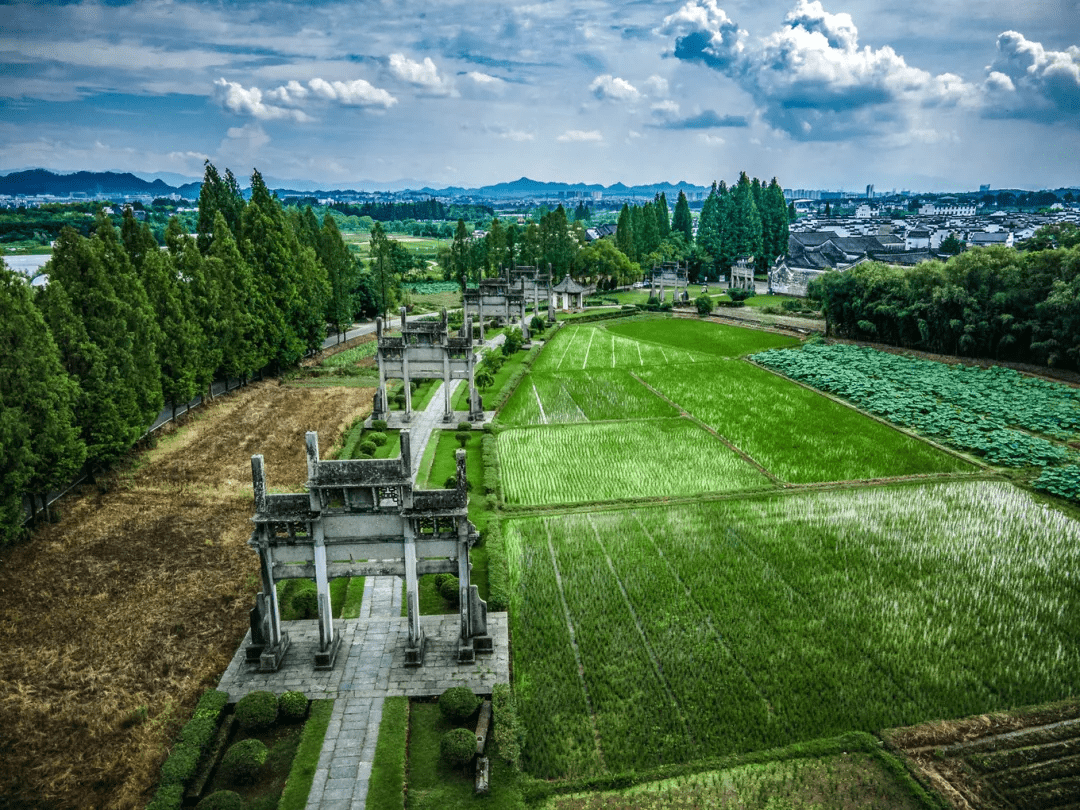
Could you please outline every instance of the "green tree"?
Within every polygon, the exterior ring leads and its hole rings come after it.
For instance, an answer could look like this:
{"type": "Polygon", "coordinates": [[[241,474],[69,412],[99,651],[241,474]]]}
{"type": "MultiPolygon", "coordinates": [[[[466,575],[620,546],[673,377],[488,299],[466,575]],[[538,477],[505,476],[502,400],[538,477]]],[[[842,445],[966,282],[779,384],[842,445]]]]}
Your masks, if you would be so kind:
{"type": "Polygon", "coordinates": [[[469,270],[469,235],[464,220],[459,218],[457,222],[449,258],[452,279],[458,282],[463,294],[467,285],[469,270]]]}
{"type": "Polygon", "coordinates": [[[206,259],[206,273],[211,296],[200,305],[214,358],[218,363],[221,376],[226,380],[235,379],[245,382],[271,362],[272,346],[265,319],[278,314],[268,305],[266,287],[259,284],[250,266],[243,257],[221,212],[215,216],[210,255],[206,259]]]}
{"type": "Polygon", "coordinates": [[[964,243],[958,238],[955,233],[950,233],[950,235],[941,242],[939,246],[939,251],[944,254],[955,255],[963,251],[964,247],[964,243]]]}
{"type": "Polygon", "coordinates": [[[540,224],[540,236],[542,261],[551,265],[553,276],[560,278],[571,270],[574,257],[578,249],[578,244],[570,229],[563,206],[559,205],[555,210],[545,215],[540,224]]]}
{"type": "Polygon", "coordinates": [[[31,516],[36,517],[38,506],[47,510],[47,494],[72,480],[85,459],[86,449],[75,423],[74,408],[78,394],[78,385],[63,369],[58,348],[33,300],[30,287],[23,277],[0,263],[0,344],[5,348],[0,354],[0,475],[0,544],[12,539],[21,521],[21,496],[26,492],[31,498],[31,516]]]}
{"type": "Polygon", "coordinates": [[[343,240],[334,218],[328,212],[324,217],[318,241],[318,257],[328,277],[330,290],[326,310],[326,319],[339,335],[352,323],[354,308],[352,297],[352,291],[356,281],[356,261],[343,240]]]}
{"type": "Polygon", "coordinates": [[[783,195],[783,191],[775,176],[768,186],[760,191],[761,202],[762,244],[761,258],[758,264],[759,269],[767,269],[778,257],[788,255],[789,224],[787,207],[783,195]]]}
{"type": "Polygon", "coordinates": [[[75,408],[88,460],[95,469],[107,465],[128,451],[156,417],[163,403],[156,354],[155,334],[150,328],[151,312],[143,289],[133,272],[110,221],[101,217],[97,235],[87,240],[69,228],[61,232],[48,267],[50,282],[38,298],[42,314],[58,346],[62,364],[80,387],[75,408]]]}
{"type": "MultiPolygon", "coordinates": [[[[394,273],[394,265],[388,240],[380,222],[376,222],[372,228],[369,245],[371,274],[373,278],[374,291],[377,295],[377,311],[383,315],[384,321],[388,318],[390,309],[398,299],[399,282],[394,273]]],[[[452,254],[446,265],[452,274],[457,272],[458,268],[454,263],[455,259],[452,254]]],[[[455,275],[451,276],[462,285],[462,281],[455,275]]],[[[461,222],[462,229],[465,223],[461,222]]]]}
{"type": "Polygon", "coordinates": [[[684,192],[680,190],[675,207],[671,229],[672,233],[682,234],[688,246],[693,243],[693,226],[692,217],[688,201],[684,192]]]}
{"type": "Polygon", "coordinates": [[[616,245],[620,251],[630,259],[633,259],[635,255],[635,238],[633,224],[633,218],[628,204],[624,203],[618,218],[616,234],[616,245]]]}
{"type": "Polygon", "coordinates": [[[200,252],[205,255],[209,252],[213,237],[215,216],[219,212],[224,216],[226,223],[234,237],[239,239],[242,220],[245,204],[237,182],[231,171],[227,169],[225,177],[221,177],[214,165],[208,159],[205,163],[204,177],[199,196],[199,212],[197,224],[197,242],[200,252]]]}
{"type": "Polygon", "coordinates": [[[709,194],[703,204],[698,223],[697,240],[697,245],[711,257],[714,268],[719,268],[722,256],[724,242],[723,237],[722,207],[727,197],[726,185],[714,182],[709,194]]]}
{"type": "Polygon", "coordinates": [[[608,279],[611,287],[625,285],[641,278],[641,268],[630,260],[609,238],[596,240],[580,249],[574,258],[573,269],[575,277],[580,278],[608,279]]]}
{"type": "Polygon", "coordinates": [[[525,228],[520,240],[518,255],[519,260],[524,264],[532,266],[540,266],[543,259],[540,228],[536,222],[530,222],[525,228]]]}
{"type": "Polygon", "coordinates": [[[731,218],[730,225],[725,231],[725,241],[729,247],[725,250],[726,258],[732,260],[743,255],[753,255],[759,261],[763,254],[762,233],[762,222],[758,207],[754,199],[753,184],[745,172],[741,172],[739,179],[731,194],[731,218]]]}
{"type": "Polygon", "coordinates": [[[491,221],[488,233],[485,238],[487,250],[487,261],[489,270],[497,271],[502,267],[511,265],[511,261],[507,249],[507,232],[496,215],[491,221]]]}
{"type": "Polygon", "coordinates": [[[654,209],[656,217],[656,222],[660,240],[667,238],[671,232],[670,214],[668,204],[666,197],[666,193],[660,192],[654,201],[654,209]]]}

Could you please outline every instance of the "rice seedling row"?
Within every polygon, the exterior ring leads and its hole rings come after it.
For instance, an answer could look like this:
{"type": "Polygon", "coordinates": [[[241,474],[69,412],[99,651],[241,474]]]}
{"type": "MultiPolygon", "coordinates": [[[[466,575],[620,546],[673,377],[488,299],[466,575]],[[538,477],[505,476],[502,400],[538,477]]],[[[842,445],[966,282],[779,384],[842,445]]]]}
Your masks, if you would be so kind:
{"type": "Polygon", "coordinates": [[[591,369],[642,367],[654,365],[700,363],[708,360],[709,356],[703,353],[670,346],[647,343],[624,337],[590,324],[582,324],[563,327],[550,342],[534,366],[534,371],[540,373],[564,372],[591,369]]]}
{"type": "Polygon", "coordinates": [[[935,718],[949,718],[1060,698],[1073,692],[1080,665],[1080,606],[1074,597],[1080,560],[1080,525],[1007,483],[973,481],[853,490],[575,515],[513,519],[506,524],[514,597],[515,678],[526,698],[530,739],[560,741],[530,759],[529,772],[546,776],[587,773],[602,766],[589,737],[586,691],[590,697],[606,768],[613,771],[774,746],[855,729],[868,731],[935,718]],[[583,669],[579,683],[562,605],[567,604],[583,669]],[[559,574],[561,597],[556,587],[552,555],[559,574]]]}
{"type": "Polygon", "coordinates": [[[509,504],[527,505],[564,504],[645,497],[672,496],[771,487],[768,479],[715,438],[686,419],[653,419],[629,422],[605,422],[507,429],[500,434],[498,443],[504,500],[509,504]]]}
{"type": "Polygon", "coordinates": [[[606,330],[619,336],[689,351],[732,358],[773,348],[797,346],[799,342],[796,338],[740,327],[688,319],[664,318],[666,319],[637,320],[607,325],[606,330]]]}
{"type": "Polygon", "coordinates": [[[1080,455],[1060,444],[1029,434],[1028,430],[1064,440],[1080,435],[1080,392],[1067,386],[1026,377],[1010,369],[995,367],[986,370],[905,357],[860,347],[814,345],[799,351],[770,351],[755,355],[755,360],[786,375],[842,397],[864,409],[929,436],[939,437],[951,445],[984,456],[993,464],[1012,467],[1057,465],[1080,460],[1080,455]]]}
{"type": "Polygon", "coordinates": [[[779,478],[790,483],[801,483],[971,471],[975,468],[967,462],[866,417],[860,413],[745,362],[722,361],[692,366],[647,368],[634,372],[644,381],[723,436],[779,478]]]}
{"type": "Polygon", "coordinates": [[[500,414],[500,422],[510,425],[534,425],[606,420],[674,417],[679,415],[674,408],[655,395],[623,369],[593,370],[555,375],[549,374],[533,374],[518,389],[500,414]]]}

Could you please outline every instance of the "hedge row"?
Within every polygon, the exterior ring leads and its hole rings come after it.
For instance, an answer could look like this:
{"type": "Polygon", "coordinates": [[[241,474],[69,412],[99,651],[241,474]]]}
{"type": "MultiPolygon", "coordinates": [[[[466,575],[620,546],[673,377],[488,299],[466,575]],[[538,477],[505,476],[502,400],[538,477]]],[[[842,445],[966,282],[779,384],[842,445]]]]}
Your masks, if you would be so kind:
{"type": "Polygon", "coordinates": [[[496,445],[496,438],[494,434],[490,433],[483,437],[481,444],[483,471],[484,489],[486,494],[493,495],[498,498],[500,490],[500,476],[501,472],[496,445]]]}
{"type": "Polygon", "coordinates": [[[200,759],[216,733],[221,715],[228,702],[228,693],[216,690],[207,690],[200,698],[192,718],[181,730],[177,741],[162,766],[160,783],[154,798],[147,806],[147,810],[179,810],[182,805],[185,786],[196,774],[200,759]]]}
{"type": "Polygon", "coordinates": [[[519,771],[521,751],[525,740],[525,729],[519,718],[517,711],[516,699],[508,683],[493,684],[492,695],[493,738],[496,743],[499,754],[515,771],[519,771]]]}
{"type": "Polygon", "coordinates": [[[492,611],[505,611],[509,609],[510,593],[510,586],[507,556],[501,532],[501,525],[497,519],[492,519],[484,529],[484,544],[488,554],[488,584],[489,588],[487,601],[488,609],[492,611]]]}
{"type": "Polygon", "coordinates": [[[496,411],[500,410],[516,389],[522,378],[526,375],[544,346],[540,345],[531,348],[517,369],[511,374],[497,394],[493,407],[496,411]]]}

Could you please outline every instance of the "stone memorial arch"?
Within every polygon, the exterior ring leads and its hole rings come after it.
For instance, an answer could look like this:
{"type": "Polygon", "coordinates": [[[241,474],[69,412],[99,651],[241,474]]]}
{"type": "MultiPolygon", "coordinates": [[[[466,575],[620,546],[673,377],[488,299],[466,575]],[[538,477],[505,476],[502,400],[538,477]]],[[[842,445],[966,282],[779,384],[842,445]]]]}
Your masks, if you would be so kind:
{"type": "Polygon", "coordinates": [[[730,269],[730,288],[753,290],[755,289],[754,269],[754,256],[750,255],[740,255],[730,269]]]}
{"type": "Polygon", "coordinates": [[[688,299],[688,266],[679,262],[667,262],[658,266],[654,264],[650,276],[650,297],[656,297],[661,304],[664,300],[666,287],[673,287],[673,302],[680,300],[679,291],[680,287],[688,299]]]}
{"type": "Polygon", "coordinates": [[[363,576],[404,576],[408,615],[407,665],[421,666],[424,658],[425,638],[419,615],[418,576],[428,573],[454,573],[460,584],[460,632],[457,655],[458,662],[474,662],[476,654],[494,651],[487,629],[487,607],[470,581],[469,550],[479,538],[475,526],[467,519],[468,491],[464,450],[457,450],[457,483],[453,489],[423,490],[413,488],[408,430],[402,430],[400,459],[320,460],[317,433],[307,432],[307,493],[295,494],[268,494],[262,455],[251,457],[256,512],[251,520],[256,524],[248,543],[259,556],[262,589],[251,612],[251,643],[246,649],[246,661],[264,671],[277,671],[289,646],[288,634],[282,629],[276,583],[295,578],[315,580],[317,592],[319,643],[314,662],[315,670],[333,669],[341,640],[333,621],[329,583],[333,578],[363,576]]]}
{"type": "Polygon", "coordinates": [[[407,321],[403,306],[400,310],[401,324],[401,336],[385,335],[381,317],[376,319],[376,331],[378,344],[377,357],[379,381],[373,404],[372,419],[387,419],[389,405],[386,386],[387,378],[404,380],[405,405],[404,421],[409,422],[412,418],[412,402],[411,381],[418,379],[443,379],[445,400],[444,421],[453,421],[450,385],[451,380],[460,379],[469,381],[469,420],[483,419],[482,403],[474,382],[475,356],[473,351],[472,324],[467,316],[458,336],[449,333],[446,309],[442,310],[440,321],[407,321]]]}
{"type": "Polygon", "coordinates": [[[512,266],[509,271],[511,283],[522,292],[527,302],[531,299],[534,314],[540,315],[540,301],[542,297],[547,300],[551,284],[551,266],[549,263],[546,274],[541,272],[538,266],[512,266]]]}
{"type": "Polygon", "coordinates": [[[529,337],[525,319],[526,296],[520,279],[513,281],[502,275],[496,277],[480,280],[477,288],[467,288],[463,294],[463,311],[467,319],[474,312],[480,325],[480,340],[484,340],[485,317],[495,317],[508,324],[516,318],[520,323],[523,339],[527,341],[529,337]]]}

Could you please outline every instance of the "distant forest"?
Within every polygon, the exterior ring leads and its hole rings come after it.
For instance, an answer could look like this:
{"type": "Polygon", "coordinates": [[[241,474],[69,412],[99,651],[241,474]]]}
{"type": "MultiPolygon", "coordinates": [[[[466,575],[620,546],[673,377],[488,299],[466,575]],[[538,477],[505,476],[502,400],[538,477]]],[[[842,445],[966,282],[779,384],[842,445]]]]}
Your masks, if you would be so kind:
{"type": "Polygon", "coordinates": [[[347,216],[368,217],[375,221],[384,222],[409,219],[418,220],[435,220],[440,221],[461,219],[474,220],[494,215],[494,211],[490,206],[474,205],[458,205],[448,206],[432,197],[426,200],[413,202],[391,202],[385,203],[367,202],[360,204],[334,203],[329,207],[347,216]]]}

